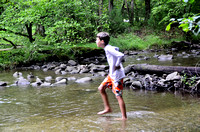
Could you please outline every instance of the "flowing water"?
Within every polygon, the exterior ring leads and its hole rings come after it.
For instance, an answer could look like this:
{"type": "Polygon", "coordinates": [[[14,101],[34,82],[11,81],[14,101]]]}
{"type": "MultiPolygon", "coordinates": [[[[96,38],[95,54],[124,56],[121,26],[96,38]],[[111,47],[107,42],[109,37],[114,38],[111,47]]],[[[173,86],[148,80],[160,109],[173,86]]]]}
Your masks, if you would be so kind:
{"type": "Polygon", "coordinates": [[[183,51],[173,52],[169,55],[173,55],[173,59],[169,59],[159,60],[157,57],[160,55],[167,55],[164,51],[158,52],[149,52],[147,51],[143,52],[139,52],[139,54],[137,55],[128,56],[125,61],[124,65],[133,64],[146,64],[155,65],[172,66],[195,66],[200,67],[200,51],[196,50],[192,52],[188,50],[189,51],[183,51]]]}
{"type": "MultiPolygon", "coordinates": [[[[68,84],[63,86],[38,88],[32,87],[16,87],[16,86],[0,88],[0,132],[9,132],[13,131],[18,132],[51,132],[64,131],[62,132],[70,131],[90,131],[97,132],[95,131],[112,132],[126,132],[138,131],[142,132],[147,131],[200,131],[200,102],[199,98],[188,95],[184,95],[184,96],[177,92],[171,93],[164,92],[164,93],[153,92],[141,90],[137,91],[127,88],[124,89],[123,95],[126,105],[128,120],[126,121],[119,121],[114,119],[121,117],[121,115],[117,101],[111,91],[107,90],[110,102],[113,112],[105,115],[97,115],[96,113],[103,110],[103,104],[97,88],[99,84],[103,79],[103,77],[93,77],[93,82],[84,84],[79,84],[72,82],[68,82],[68,84]]],[[[15,79],[12,75],[15,71],[11,71],[7,72],[1,72],[0,77],[1,81],[6,81],[10,83],[14,83],[15,79]]],[[[54,77],[56,75],[52,72],[32,71],[33,74],[43,78],[50,75],[54,77]]],[[[68,76],[75,76],[76,78],[80,78],[84,76],[92,76],[90,75],[84,74],[82,75],[65,75],[68,76]]],[[[24,76],[31,71],[22,71],[24,76]]]]}

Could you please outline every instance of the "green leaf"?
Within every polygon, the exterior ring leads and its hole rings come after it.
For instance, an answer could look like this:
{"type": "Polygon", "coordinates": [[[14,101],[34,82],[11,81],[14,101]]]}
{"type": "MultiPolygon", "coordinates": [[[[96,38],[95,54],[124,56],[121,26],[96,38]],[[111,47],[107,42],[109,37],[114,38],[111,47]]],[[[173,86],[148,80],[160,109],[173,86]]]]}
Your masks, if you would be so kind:
{"type": "Polygon", "coordinates": [[[169,24],[168,24],[165,30],[168,31],[169,31],[171,27],[171,23],[169,24]]]}
{"type": "Polygon", "coordinates": [[[191,4],[195,2],[195,0],[189,0],[190,5],[191,4]]]}
{"type": "Polygon", "coordinates": [[[171,29],[171,24],[175,23],[177,21],[173,21],[171,22],[167,25],[167,26],[165,30],[168,31],[171,29]]]}

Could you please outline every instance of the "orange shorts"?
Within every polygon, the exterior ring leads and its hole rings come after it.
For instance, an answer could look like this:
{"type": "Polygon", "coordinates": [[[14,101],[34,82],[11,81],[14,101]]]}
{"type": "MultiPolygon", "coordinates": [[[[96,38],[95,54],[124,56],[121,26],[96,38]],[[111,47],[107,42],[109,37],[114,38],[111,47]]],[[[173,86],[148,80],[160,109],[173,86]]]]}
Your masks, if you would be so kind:
{"type": "Polygon", "coordinates": [[[122,79],[118,81],[117,82],[112,79],[110,79],[112,78],[108,75],[101,84],[102,85],[107,88],[113,89],[112,90],[112,92],[117,96],[122,96],[123,84],[123,79],[122,79]]]}

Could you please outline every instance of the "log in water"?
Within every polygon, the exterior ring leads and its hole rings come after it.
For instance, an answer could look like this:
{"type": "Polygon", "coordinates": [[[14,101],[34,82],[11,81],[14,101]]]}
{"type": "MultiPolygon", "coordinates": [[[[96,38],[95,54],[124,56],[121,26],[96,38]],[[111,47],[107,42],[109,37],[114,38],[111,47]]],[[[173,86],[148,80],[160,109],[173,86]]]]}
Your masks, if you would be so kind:
{"type": "Polygon", "coordinates": [[[192,67],[176,66],[164,66],[156,65],[140,64],[134,64],[136,65],[132,65],[132,70],[140,72],[149,73],[162,74],[166,73],[166,74],[174,72],[184,73],[190,75],[200,75],[200,67],[192,67]]]}

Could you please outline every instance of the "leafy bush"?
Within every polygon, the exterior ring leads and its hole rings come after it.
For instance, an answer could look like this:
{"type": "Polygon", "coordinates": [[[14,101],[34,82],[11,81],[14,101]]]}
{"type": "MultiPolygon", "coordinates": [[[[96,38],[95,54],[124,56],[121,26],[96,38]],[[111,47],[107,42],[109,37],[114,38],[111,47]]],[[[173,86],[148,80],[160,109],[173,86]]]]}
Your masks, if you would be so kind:
{"type": "Polygon", "coordinates": [[[110,19],[109,17],[110,23],[110,33],[114,35],[121,34],[121,33],[125,33],[130,27],[130,26],[129,22],[124,22],[124,19],[122,15],[121,10],[117,9],[113,9],[110,15],[110,19]]]}

